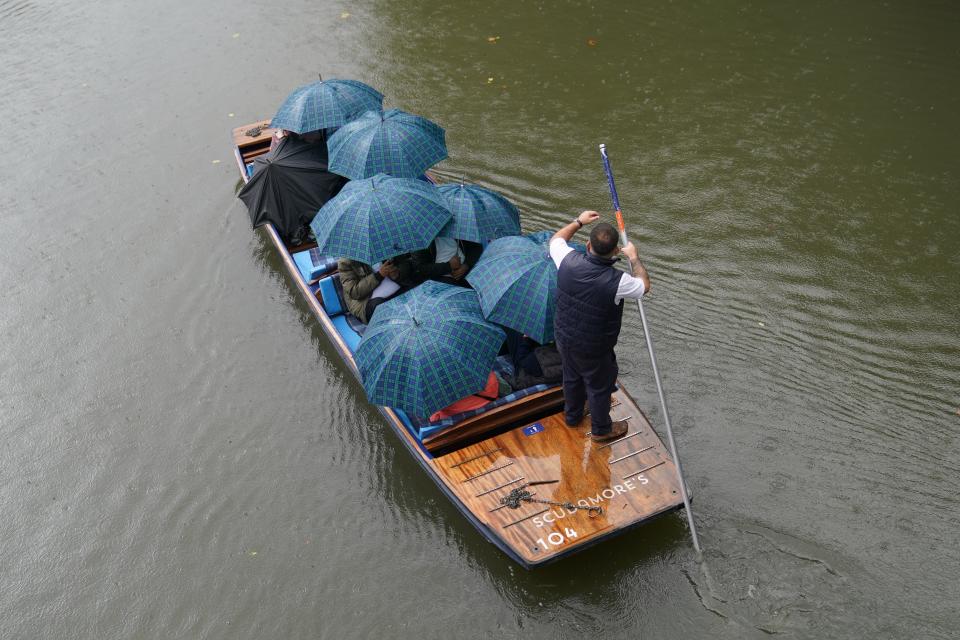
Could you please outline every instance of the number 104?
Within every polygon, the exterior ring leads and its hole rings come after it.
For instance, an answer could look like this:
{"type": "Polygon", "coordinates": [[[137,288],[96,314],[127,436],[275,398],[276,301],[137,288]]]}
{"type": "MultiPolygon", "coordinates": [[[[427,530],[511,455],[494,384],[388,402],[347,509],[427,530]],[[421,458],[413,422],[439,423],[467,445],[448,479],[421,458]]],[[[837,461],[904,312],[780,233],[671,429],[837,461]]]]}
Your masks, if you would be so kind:
{"type": "Polygon", "coordinates": [[[557,532],[553,532],[548,535],[545,540],[542,538],[537,539],[536,542],[541,548],[548,549],[552,546],[559,546],[570,540],[575,539],[578,535],[576,531],[570,528],[565,528],[563,533],[557,532]]]}

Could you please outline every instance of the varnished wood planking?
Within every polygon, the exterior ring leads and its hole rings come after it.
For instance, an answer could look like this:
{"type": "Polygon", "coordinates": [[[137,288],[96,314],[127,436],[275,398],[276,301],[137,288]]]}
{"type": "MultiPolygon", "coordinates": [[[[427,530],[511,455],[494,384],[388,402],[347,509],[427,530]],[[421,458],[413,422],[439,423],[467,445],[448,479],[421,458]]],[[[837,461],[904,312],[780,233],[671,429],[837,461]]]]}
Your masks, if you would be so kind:
{"type": "Polygon", "coordinates": [[[601,536],[675,508],[681,504],[674,467],[665,448],[633,401],[625,393],[617,392],[619,402],[611,409],[614,420],[631,416],[629,436],[605,446],[592,442],[586,437],[589,419],[578,429],[567,428],[560,413],[538,421],[544,430],[528,436],[519,428],[435,459],[434,465],[446,484],[492,533],[500,537],[530,564],[540,563],[601,536]],[[537,498],[559,502],[597,501],[605,510],[595,518],[586,510],[571,510],[535,502],[522,504],[518,509],[501,506],[500,499],[524,484],[543,480],[556,480],[560,482],[527,487],[537,498]],[[647,484],[635,476],[642,472],[647,484]]]}
{"type": "Polygon", "coordinates": [[[242,177],[247,181],[245,165],[269,151],[271,137],[275,129],[269,129],[269,119],[234,128],[232,133],[242,177]],[[250,136],[246,133],[256,128],[261,128],[257,136],[250,136]]]}
{"type": "Polygon", "coordinates": [[[252,146],[257,146],[262,145],[265,141],[268,145],[271,137],[275,129],[269,128],[270,120],[267,119],[238,127],[232,130],[234,145],[243,151],[252,146]],[[261,129],[257,136],[247,136],[247,132],[257,128],[261,129]]]}

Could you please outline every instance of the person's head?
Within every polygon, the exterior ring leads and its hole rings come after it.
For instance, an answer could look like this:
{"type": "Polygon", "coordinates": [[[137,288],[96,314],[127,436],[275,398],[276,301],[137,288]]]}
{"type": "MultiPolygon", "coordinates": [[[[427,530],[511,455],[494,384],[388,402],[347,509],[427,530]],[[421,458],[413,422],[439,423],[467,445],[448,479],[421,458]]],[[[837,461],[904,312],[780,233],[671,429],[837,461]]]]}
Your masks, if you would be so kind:
{"type": "Polygon", "coordinates": [[[590,233],[590,238],[587,244],[588,251],[603,258],[612,258],[617,252],[617,246],[619,238],[618,234],[614,227],[607,223],[597,223],[590,233]]]}

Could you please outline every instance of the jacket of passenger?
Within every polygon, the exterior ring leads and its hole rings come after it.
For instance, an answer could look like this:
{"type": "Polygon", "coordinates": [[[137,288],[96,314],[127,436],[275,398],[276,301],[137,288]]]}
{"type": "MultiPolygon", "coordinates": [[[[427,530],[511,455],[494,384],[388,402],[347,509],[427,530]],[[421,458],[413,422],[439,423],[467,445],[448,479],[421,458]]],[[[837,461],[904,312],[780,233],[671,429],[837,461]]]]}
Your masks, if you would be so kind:
{"type": "Polygon", "coordinates": [[[369,320],[366,316],[366,304],[373,292],[382,280],[381,276],[368,265],[362,262],[341,258],[338,262],[338,268],[345,301],[348,311],[366,324],[369,320]]]}
{"type": "Polygon", "coordinates": [[[562,364],[560,355],[555,344],[552,343],[536,347],[533,352],[542,371],[543,376],[536,376],[521,368],[516,371],[513,377],[509,379],[509,384],[514,391],[527,388],[539,384],[555,384],[562,381],[562,364]]]}

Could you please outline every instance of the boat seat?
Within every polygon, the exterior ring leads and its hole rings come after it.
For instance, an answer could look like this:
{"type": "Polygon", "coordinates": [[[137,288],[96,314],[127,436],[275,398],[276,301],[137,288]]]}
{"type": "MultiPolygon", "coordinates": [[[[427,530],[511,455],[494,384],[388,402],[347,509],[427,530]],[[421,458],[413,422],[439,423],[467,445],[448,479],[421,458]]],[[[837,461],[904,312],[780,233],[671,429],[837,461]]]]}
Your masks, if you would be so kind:
{"type": "Polygon", "coordinates": [[[346,306],[343,299],[343,291],[338,272],[330,276],[321,279],[318,284],[321,301],[327,314],[330,318],[334,326],[352,353],[355,353],[365,329],[366,325],[353,315],[346,311],[346,306]]]}
{"type": "Polygon", "coordinates": [[[409,416],[411,424],[417,431],[417,435],[421,440],[470,418],[528,396],[558,385],[537,384],[533,386],[513,392],[488,403],[478,408],[456,414],[434,422],[415,416],[409,416]]]}
{"type": "Polygon", "coordinates": [[[292,256],[298,270],[303,278],[308,282],[313,282],[337,269],[337,259],[333,257],[322,255],[316,247],[308,250],[295,253],[292,256]]]}
{"type": "Polygon", "coordinates": [[[351,353],[355,353],[358,346],[362,338],[361,334],[352,329],[346,316],[342,314],[331,319],[335,328],[345,342],[351,353]]]}

